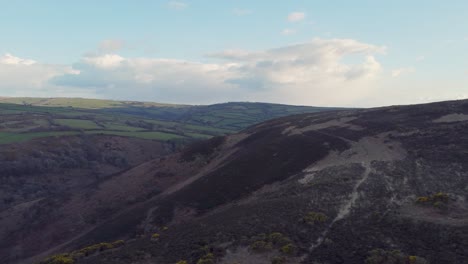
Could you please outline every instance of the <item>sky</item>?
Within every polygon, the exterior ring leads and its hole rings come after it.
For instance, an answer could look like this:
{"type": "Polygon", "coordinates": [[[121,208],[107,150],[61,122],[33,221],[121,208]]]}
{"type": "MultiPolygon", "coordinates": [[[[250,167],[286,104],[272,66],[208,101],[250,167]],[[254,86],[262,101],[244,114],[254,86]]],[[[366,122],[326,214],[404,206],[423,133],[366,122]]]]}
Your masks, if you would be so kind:
{"type": "Polygon", "coordinates": [[[206,104],[237,101],[253,101],[303,105],[368,107],[401,104],[409,104],[468,98],[468,0],[437,1],[427,0],[364,0],[344,1],[292,0],[288,1],[220,0],[159,0],[145,1],[103,0],[99,1],[27,0],[8,1],[0,0],[0,96],[53,97],[77,97],[193,104],[206,104]]]}

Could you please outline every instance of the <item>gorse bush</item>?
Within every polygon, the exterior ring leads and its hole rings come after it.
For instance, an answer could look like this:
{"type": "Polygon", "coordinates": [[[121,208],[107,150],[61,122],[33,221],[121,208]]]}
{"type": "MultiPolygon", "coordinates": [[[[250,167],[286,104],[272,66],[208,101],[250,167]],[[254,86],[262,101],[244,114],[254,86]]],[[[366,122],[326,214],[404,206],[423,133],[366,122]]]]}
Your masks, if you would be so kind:
{"type": "Polygon", "coordinates": [[[260,240],[258,241],[256,241],[251,244],[250,247],[251,250],[257,252],[262,252],[269,251],[273,249],[273,244],[270,242],[268,242],[260,240]]]}
{"type": "Polygon", "coordinates": [[[271,233],[268,237],[268,241],[272,243],[273,245],[278,246],[283,246],[291,243],[291,240],[287,237],[283,235],[284,234],[277,232],[273,232],[275,233],[271,233]]]}
{"type": "Polygon", "coordinates": [[[64,253],[66,254],[62,254],[54,255],[39,263],[42,264],[71,264],[75,263],[74,259],[68,254],[64,253]]]}
{"type": "Polygon", "coordinates": [[[370,252],[368,257],[365,261],[366,264],[428,264],[428,262],[423,258],[416,256],[409,256],[405,254],[398,250],[391,250],[375,249],[370,252]]]}
{"type": "Polygon", "coordinates": [[[287,258],[283,256],[275,256],[277,257],[273,257],[271,261],[271,264],[285,264],[287,262],[287,258]]]}
{"type": "Polygon", "coordinates": [[[417,204],[427,206],[429,205],[438,208],[444,208],[445,206],[449,201],[449,195],[445,193],[441,192],[428,196],[422,196],[417,198],[416,201],[417,204]]]}
{"type": "Polygon", "coordinates": [[[205,255],[197,261],[197,264],[215,264],[215,258],[214,254],[210,253],[208,253],[205,255]]]}
{"type": "Polygon", "coordinates": [[[290,243],[291,244],[284,245],[286,246],[281,247],[280,251],[284,254],[289,255],[293,255],[296,251],[296,246],[294,246],[294,245],[290,243]]]}
{"type": "Polygon", "coordinates": [[[160,234],[156,233],[155,233],[151,235],[151,240],[154,241],[158,241],[160,237],[160,234]]]}
{"type": "Polygon", "coordinates": [[[302,219],[302,221],[310,225],[314,225],[319,223],[323,223],[327,221],[328,219],[328,218],[325,214],[318,212],[308,212],[302,219]]]}
{"type": "Polygon", "coordinates": [[[81,258],[95,254],[103,251],[120,247],[126,243],[122,240],[118,240],[111,243],[100,243],[85,247],[70,253],[65,253],[52,256],[39,263],[42,264],[73,264],[77,260],[81,258]]]}

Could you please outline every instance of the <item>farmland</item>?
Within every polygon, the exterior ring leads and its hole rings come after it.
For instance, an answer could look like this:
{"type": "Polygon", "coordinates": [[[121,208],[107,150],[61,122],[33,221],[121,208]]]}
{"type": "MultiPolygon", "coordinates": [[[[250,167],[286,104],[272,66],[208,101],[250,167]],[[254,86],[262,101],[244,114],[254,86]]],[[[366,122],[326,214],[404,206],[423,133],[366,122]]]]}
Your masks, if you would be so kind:
{"type": "Polygon", "coordinates": [[[255,124],[269,119],[293,114],[306,113],[328,110],[333,110],[333,108],[324,108],[282,105],[262,103],[230,103],[202,106],[175,105],[146,102],[118,101],[75,98],[0,98],[0,144],[7,144],[21,142],[39,138],[89,134],[96,135],[112,135],[162,141],[178,141],[185,142],[233,133],[255,124]]]}

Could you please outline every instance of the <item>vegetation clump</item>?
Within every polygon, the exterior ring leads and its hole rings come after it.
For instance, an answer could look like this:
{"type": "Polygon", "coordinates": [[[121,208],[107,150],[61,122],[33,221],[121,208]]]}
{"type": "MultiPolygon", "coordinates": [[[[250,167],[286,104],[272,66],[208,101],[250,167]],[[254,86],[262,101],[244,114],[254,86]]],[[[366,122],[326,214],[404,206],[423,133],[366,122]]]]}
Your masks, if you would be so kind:
{"type": "Polygon", "coordinates": [[[283,234],[278,232],[274,232],[269,234],[260,234],[254,237],[249,247],[251,251],[258,253],[273,251],[279,252],[281,254],[286,255],[284,256],[277,256],[272,259],[272,263],[278,263],[276,264],[286,263],[286,256],[294,256],[293,255],[297,252],[297,248],[289,238],[283,234]]]}
{"type": "Polygon", "coordinates": [[[250,245],[250,249],[253,251],[258,252],[264,252],[269,251],[273,249],[273,246],[271,242],[263,241],[264,240],[259,240],[254,242],[250,245]]]}
{"type": "Polygon", "coordinates": [[[287,262],[287,258],[283,256],[276,256],[272,258],[271,263],[272,264],[285,264],[287,262]]]}
{"type": "Polygon", "coordinates": [[[368,256],[365,261],[365,264],[428,264],[428,262],[423,258],[416,256],[409,256],[405,254],[398,250],[391,250],[375,249],[370,251],[368,256]]]}
{"type": "Polygon", "coordinates": [[[67,253],[63,254],[53,255],[45,260],[40,262],[40,264],[71,264],[75,263],[74,259],[67,253]]]}
{"type": "Polygon", "coordinates": [[[213,253],[208,253],[205,255],[197,261],[197,264],[215,264],[215,258],[213,253]]]}
{"type": "Polygon", "coordinates": [[[78,253],[78,256],[83,256],[81,255],[88,256],[94,254],[94,253],[103,251],[114,248],[114,245],[111,243],[99,243],[81,249],[73,253],[78,253]]]}
{"type": "Polygon", "coordinates": [[[269,234],[268,239],[274,246],[283,246],[291,243],[291,240],[287,237],[281,233],[277,232],[276,232],[269,234]]]}
{"type": "Polygon", "coordinates": [[[189,263],[185,260],[181,260],[177,262],[175,263],[177,264],[187,264],[189,263]]]}
{"type": "Polygon", "coordinates": [[[160,234],[158,233],[154,233],[151,237],[151,241],[153,241],[154,242],[159,240],[160,236],[160,234]]]}
{"type": "Polygon", "coordinates": [[[311,211],[312,212],[308,212],[301,220],[307,224],[312,225],[323,223],[327,221],[328,219],[328,217],[324,214],[319,212],[315,212],[311,211]]]}
{"type": "Polygon", "coordinates": [[[289,255],[293,255],[296,251],[296,246],[291,243],[290,243],[286,245],[285,245],[280,248],[280,251],[284,254],[289,255]]]}
{"type": "Polygon", "coordinates": [[[96,253],[111,249],[120,247],[125,244],[124,240],[118,240],[111,243],[100,243],[85,247],[81,249],[74,251],[70,253],[65,253],[52,256],[39,263],[41,264],[73,264],[78,259],[92,255],[96,253]]]}
{"type": "Polygon", "coordinates": [[[448,203],[449,199],[449,195],[445,193],[441,192],[428,196],[422,196],[417,198],[416,201],[417,204],[426,206],[430,205],[437,208],[441,208],[443,207],[448,203]]]}

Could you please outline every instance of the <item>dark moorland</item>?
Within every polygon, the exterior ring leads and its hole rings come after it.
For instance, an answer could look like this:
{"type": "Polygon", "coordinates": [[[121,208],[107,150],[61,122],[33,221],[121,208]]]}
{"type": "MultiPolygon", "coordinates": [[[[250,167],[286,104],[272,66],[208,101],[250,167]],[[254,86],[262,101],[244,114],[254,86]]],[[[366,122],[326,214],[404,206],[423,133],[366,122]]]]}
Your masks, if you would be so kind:
{"type": "MultiPolygon", "coordinates": [[[[4,263],[94,263],[113,264],[126,263],[195,264],[332,263],[413,263],[468,263],[468,100],[416,105],[309,113],[278,118],[249,127],[237,133],[196,142],[178,151],[140,163],[135,160],[127,169],[96,180],[83,187],[70,189],[44,198],[38,194],[32,199],[5,207],[0,216],[2,242],[0,255],[4,263]]],[[[131,142],[141,149],[131,156],[137,159],[148,145],[131,142]]],[[[155,141],[155,148],[170,152],[165,143],[155,141]]],[[[109,147],[120,153],[111,142],[109,147]]]]}

